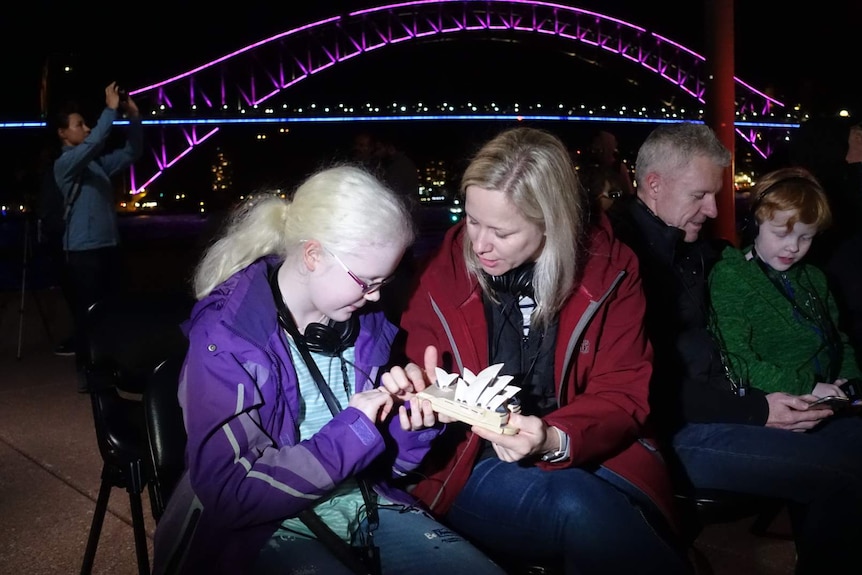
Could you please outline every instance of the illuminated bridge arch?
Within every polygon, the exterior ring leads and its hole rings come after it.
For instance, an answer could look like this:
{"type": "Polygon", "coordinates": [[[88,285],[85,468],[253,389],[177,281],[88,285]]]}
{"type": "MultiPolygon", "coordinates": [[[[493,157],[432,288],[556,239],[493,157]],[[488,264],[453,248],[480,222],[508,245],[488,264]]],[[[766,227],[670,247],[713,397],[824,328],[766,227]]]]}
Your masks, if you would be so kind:
{"type": "MultiPolygon", "coordinates": [[[[414,0],[355,11],[312,22],[260,41],[174,77],[131,91],[137,101],[157,115],[194,115],[204,118],[216,118],[226,110],[259,106],[307,78],[363,54],[407,42],[435,36],[470,32],[499,33],[519,32],[545,35],[589,45],[638,65],[668,81],[699,102],[704,102],[706,69],[704,56],[635,24],[606,15],[574,7],[533,0],[414,0]]],[[[211,124],[162,125],[161,134],[149,158],[142,158],[131,178],[133,192],[142,191],[162,173],[218,131],[218,121],[211,124]]],[[[736,78],[737,118],[767,116],[784,105],[736,78]]],[[[758,132],[753,129],[744,131],[737,127],[737,133],[757,149],[758,132]]]]}

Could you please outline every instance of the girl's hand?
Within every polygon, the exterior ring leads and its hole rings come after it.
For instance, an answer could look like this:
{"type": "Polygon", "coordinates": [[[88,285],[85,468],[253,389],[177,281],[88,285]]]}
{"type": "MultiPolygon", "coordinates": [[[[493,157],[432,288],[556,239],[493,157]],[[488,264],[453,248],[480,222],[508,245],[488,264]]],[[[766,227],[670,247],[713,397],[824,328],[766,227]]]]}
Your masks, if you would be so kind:
{"type": "Polygon", "coordinates": [[[372,390],[355,393],[350,399],[348,405],[356,408],[363,412],[371,421],[375,423],[384,421],[388,416],[394,404],[394,398],[384,387],[379,387],[372,390]]]}
{"type": "Polygon", "coordinates": [[[416,363],[410,363],[403,368],[396,366],[381,376],[381,386],[386,388],[388,392],[398,399],[405,403],[411,400],[418,393],[424,390],[436,380],[437,351],[434,346],[427,346],[424,359],[425,367],[424,372],[416,363]]]}
{"type": "Polygon", "coordinates": [[[425,351],[424,358],[425,370],[421,369],[417,364],[410,363],[403,368],[397,366],[381,376],[381,389],[385,389],[397,400],[402,404],[399,408],[399,417],[401,425],[404,430],[415,430],[433,426],[438,420],[443,423],[450,423],[457,420],[434,412],[429,400],[421,400],[415,395],[436,383],[436,370],[438,358],[438,352],[435,346],[428,346],[425,351]]]}

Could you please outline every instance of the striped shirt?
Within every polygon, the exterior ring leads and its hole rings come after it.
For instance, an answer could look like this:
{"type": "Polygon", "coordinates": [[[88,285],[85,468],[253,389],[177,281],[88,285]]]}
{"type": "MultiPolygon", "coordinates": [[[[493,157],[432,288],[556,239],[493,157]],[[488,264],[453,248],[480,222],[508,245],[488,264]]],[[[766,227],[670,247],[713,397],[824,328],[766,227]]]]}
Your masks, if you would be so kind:
{"type": "MultiPolygon", "coordinates": [[[[327,496],[319,500],[313,509],[332,530],[349,543],[364,516],[364,501],[357,482],[351,478],[341,483],[327,496]]],[[[292,357],[299,359],[293,363],[297,373],[300,393],[299,440],[309,439],[333,418],[324,398],[321,393],[292,338],[288,337],[292,357]]],[[[342,372],[342,360],[351,366],[355,358],[355,348],[351,347],[342,353],[340,357],[333,357],[321,353],[309,352],[312,358],[334,394],[337,401],[342,410],[347,407],[349,398],[347,390],[354,390],[354,369],[347,369],[347,384],[343,384],[345,377],[342,372]]],[[[314,537],[302,521],[296,517],[282,522],[281,529],[311,537],[314,537]]]]}

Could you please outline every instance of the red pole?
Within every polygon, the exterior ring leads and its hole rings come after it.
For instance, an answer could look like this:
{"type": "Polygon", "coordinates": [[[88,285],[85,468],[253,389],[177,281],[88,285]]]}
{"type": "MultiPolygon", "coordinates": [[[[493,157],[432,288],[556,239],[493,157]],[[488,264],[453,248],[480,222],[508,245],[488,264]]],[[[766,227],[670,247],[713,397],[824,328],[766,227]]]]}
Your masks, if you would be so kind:
{"type": "Polygon", "coordinates": [[[50,63],[50,56],[45,59],[42,69],[42,73],[40,79],[40,114],[43,119],[48,117],[49,113],[49,100],[48,87],[50,63]]]}
{"type": "Polygon", "coordinates": [[[735,112],[734,57],[734,0],[705,0],[706,63],[708,75],[706,89],[705,121],[715,132],[724,145],[730,150],[732,159],[730,168],[725,174],[724,185],[717,199],[718,215],[714,224],[714,235],[738,245],[735,211],[735,195],[733,178],[735,171],[735,133],[734,128],[735,112]]]}

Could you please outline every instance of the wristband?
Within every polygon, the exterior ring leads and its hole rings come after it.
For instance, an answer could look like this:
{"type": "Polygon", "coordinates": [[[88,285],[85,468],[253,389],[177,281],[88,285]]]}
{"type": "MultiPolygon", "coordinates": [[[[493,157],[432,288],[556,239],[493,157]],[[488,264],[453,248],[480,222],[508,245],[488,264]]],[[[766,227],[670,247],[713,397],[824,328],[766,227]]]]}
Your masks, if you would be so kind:
{"type": "Polygon", "coordinates": [[[556,463],[563,461],[569,457],[569,436],[564,432],[558,428],[554,427],[558,434],[560,448],[556,451],[548,452],[541,457],[541,461],[549,463],[556,463]]]}

